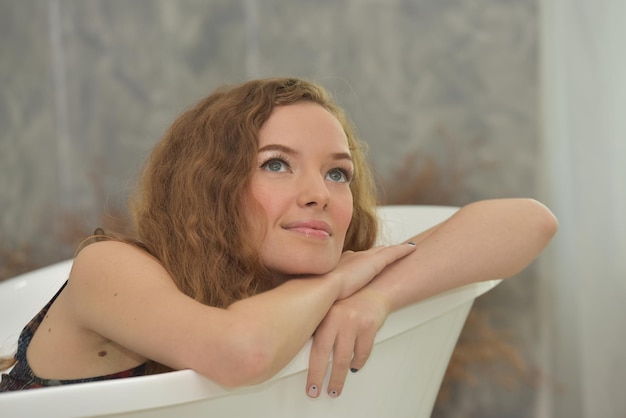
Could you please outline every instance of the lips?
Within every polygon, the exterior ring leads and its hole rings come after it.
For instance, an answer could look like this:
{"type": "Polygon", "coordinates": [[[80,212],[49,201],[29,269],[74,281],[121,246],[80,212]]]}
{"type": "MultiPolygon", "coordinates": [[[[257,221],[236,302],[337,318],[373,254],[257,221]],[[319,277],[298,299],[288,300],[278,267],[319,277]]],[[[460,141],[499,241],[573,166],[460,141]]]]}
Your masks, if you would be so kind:
{"type": "Polygon", "coordinates": [[[326,238],[331,236],[331,231],[330,227],[326,222],[322,221],[309,219],[309,220],[298,221],[289,223],[282,225],[282,228],[289,231],[303,234],[309,237],[313,237],[326,238]]]}

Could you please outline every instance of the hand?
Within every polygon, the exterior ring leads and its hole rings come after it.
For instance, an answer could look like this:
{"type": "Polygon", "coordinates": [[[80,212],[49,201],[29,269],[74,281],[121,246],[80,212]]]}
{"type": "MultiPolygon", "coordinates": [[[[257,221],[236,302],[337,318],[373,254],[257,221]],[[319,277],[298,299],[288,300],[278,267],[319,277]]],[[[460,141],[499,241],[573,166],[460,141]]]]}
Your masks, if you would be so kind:
{"type": "Polygon", "coordinates": [[[389,313],[389,304],[382,296],[366,287],[348,298],[338,301],[334,304],[318,327],[314,335],[310,356],[307,384],[307,394],[312,397],[317,397],[320,392],[331,354],[333,352],[333,364],[327,391],[330,397],[340,396],[349,369],[355,372],[363,367],[371,352],[376,334],[384,322],[389,313]]]}
{"type": "Polygon", "coordinates": [[[371,281],[389,265],[413,252],[416,248],[414,243],[407,243],[388,246],[381,246],[372,248],[368,250],[356,252],[352,251],[347,251],[343,253],[338,264],[332,271],[326,274],[332,280],[336,280],[342,284],[342,290],[337,299],[343,299],[348,297],[359,290],[371,281]]]}
{"type": "Polygon", "coordinates": [[[389,313],[389,306],[372,291],[362,289],[389,265],[414,251],[416,246],[412,243],[383,247],[377,247],[361,252],[347,251],[343,253],[337,267],[327,275],[328,279],[339,282],[342,289],[336,301],[317,328],[313,341],[307,390],[308,396],[317,397],[319,393],[331,353],[334,349],[334,363],[329,394],[338,396],[343,387],[348,368],[360,368],[368,358],[376,333],[389,313]]]}

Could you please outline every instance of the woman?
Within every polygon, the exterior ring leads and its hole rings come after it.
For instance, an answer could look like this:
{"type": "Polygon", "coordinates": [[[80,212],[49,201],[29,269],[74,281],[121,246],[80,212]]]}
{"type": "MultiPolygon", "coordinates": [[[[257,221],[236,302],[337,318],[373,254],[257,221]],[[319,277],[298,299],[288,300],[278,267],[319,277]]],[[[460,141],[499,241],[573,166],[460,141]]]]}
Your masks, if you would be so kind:
{"type": "Polygon", "coordinates": [[[341,393],[348,370],[357,371],[365,364],[378,329],[391,311],[450,288],[480,280],[513,276],[530,263],[545,247],[556,230],[556,221],[548,209],[531,199],[481,201],[462,208],[450,219],[400,245],[372,248],[377,230],[373,184],[360,144],[344,114],[320,86],[298,79],[255,80],[215,92],[181,115],[152,152],[131,205],[137,235],[131,238],[96,235],[78,251],[67,284],[21,335],[15,367],[0,383],[2,391],[144,374],[189,367],[221,385],[231,387],[259,383],[271,377],[292,359],[315,332],[306,391],[311,398],[319,396],[331,352],[334,360],[327,392],[333,398],[341,393]]]}

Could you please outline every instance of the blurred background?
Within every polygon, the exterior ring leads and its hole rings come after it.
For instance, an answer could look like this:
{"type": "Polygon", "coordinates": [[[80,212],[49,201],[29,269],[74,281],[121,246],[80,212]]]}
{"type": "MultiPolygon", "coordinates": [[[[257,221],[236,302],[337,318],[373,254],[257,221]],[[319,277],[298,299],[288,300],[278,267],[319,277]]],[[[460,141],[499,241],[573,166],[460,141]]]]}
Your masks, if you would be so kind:
{"type": "Polygon", "coordinates": [[[541,258],[517,278],[505,282],[475,303],[447,373],[432,417],[625,417],[626,341],[626,109],[626,2],[619,0],[273,0],[0,0],[0,279],[71,257],[78,242],[97,227],[123,228],[126,198],[149,151],[180,112],[219,86],[265,76],[301,76],[325,85],[348,111],[369,148],[383,203],[463,205],[478,199],[524,196],[544,201],[560,219],[560,232],[541,258]]]}

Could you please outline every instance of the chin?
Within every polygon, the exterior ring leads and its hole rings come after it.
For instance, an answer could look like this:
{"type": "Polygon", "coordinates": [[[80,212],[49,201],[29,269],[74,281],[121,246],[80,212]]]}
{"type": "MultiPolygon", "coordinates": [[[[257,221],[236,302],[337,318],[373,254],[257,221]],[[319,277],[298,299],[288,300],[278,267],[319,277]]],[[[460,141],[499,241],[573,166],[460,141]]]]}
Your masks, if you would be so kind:
{"type": "Polygon", "coordinates": [[[290,247],[284,245],[280,247],[273,247],[267,248],[261,255],[265,265],[268,269],[278,276],[292,278],[296,276],[313,275],[322,275],[330,272],[337,266],[341,258],[341,248],[329,247],[322,249],[293,245],[290,247]]]}
{"type": "Polygon", "coordinates": [[[331,262],[327,259],[318,262],[314,262],[308,259],[305,263],[293,258],[293,261],[287,265],[278,266],[274,266],[270,269],[278,275],[292,278],[297,276],[316,275],[314,276],[321,275],[328,273],[334,269],[338,262],[331,262]]]}
{"type": "Polygon", "coordinates": [[[285,274],[292,277],[299,276],[316,276],[323,275],[333,270],[329,267],[327,268],[318,265],[318,266],[308,268],[301,266],[297,268],[291,269],[287,272],[285,274]]]}

